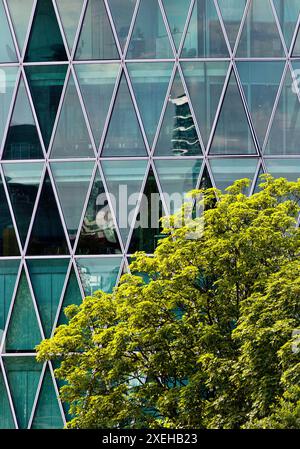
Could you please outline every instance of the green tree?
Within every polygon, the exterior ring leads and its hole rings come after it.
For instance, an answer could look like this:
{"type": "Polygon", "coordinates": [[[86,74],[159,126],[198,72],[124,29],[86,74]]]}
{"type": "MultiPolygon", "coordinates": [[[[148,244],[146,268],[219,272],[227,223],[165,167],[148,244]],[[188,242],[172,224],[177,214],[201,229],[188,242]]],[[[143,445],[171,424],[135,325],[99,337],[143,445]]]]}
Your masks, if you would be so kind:
{"type": "Polygon", "coordinates": [[[245,194],[249,181],[242,179],[229,188],[225,194],[210,188],[204,192],[205,211],[201,217],[178,228],[183,211],[165,221],[166,238],[161,241],[152,258],[138,252],[131,266],[131,273],[123,276],[119,285],[111,295],[98,291],[93,297],[87,297],[79,307],[71,306],[66,312],[70,324],[58,327],[54,337],[41,343],[38,348],[38,360],[57,360],[61,363],[55,375],[67,383],[61,389],[62,400],[70,403],[73,417],[68,424],[68,428],[132,428],[164,426],[174,428],[227,428],[287,426],[299,428],[299,354],[292,350],[292,331],[300,327],[299,299],[300,273],[299,247],[300,235],[295,225],[299,213],[300,183],[266,177],[259,192],[249,197],[245,194]]]}

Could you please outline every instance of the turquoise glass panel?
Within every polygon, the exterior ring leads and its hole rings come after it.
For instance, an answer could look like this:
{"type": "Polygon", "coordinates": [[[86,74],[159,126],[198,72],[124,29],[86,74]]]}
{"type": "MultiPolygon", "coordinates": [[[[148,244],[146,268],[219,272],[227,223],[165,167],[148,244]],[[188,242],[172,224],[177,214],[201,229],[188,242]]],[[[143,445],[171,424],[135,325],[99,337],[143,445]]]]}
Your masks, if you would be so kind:
{"type": "Polygon", "coordinates": [[[186,58],[222,57],[228,57],[229,54],[225,39],[213,0],[196,0],[194,6],[193,12],[190,21],[182,50],[181,57],[186,58]]]}
{"type": "Polygon", "coordinates": [[[113,63],[109,63],[107,64],[82,64],[75,66],[76,73],[87,112],[97,146],[98,147],[100,142],[112,97],[114,88],[116,83],[116,79],[120,68],[119,64],[113,63]]]}
{"type": "Polygon", "coordinates": [[[68,249],[66,240],[56,201],[49,176],[47,173],[44,181],[41,194],[31,235],[27,252],[30,255],[63,255],[68,253],[68,249]]]}
{"type": "Polygon", "coordinates": [[[46,260],[27,260],[32,285],[40,316],[46,338],[50,338],[60,299],[66,276],[69,263],[69,259],[52,259],[46,260]]]}
{"type": "Polygon", "coordinates": [[[35,204],[43,168],[43,163],[26,164],[22,163],[18,163],[14,164],[3,164],[3,169],[9,193],[21,240],[24,246],[32,216],[33,210],[35,204]]]}
{"type": "Polygon", "coordinates": [[[136,5],[136,0],[108,0],[108,3],[113,19],[116,30],[121,47],[123,50],[127,39],[128,35],[133,15],[134,9],[136,5]]]}
{"type": "Polygon", "coordinates": [[[35,109],[46,147],[48,147],[50,140],[57,111],[65,79],[67,67],[66,65],[46,65],[44,66],[26,66],[25,69],[35,109]]]}
{"type": "Polygon", "coordinates": [[[156,160],[155,165],[161,186],[166,205],[168,212],[172,214],[176,211],[179,210],[186,200],[186,194],[197,187],[197,185],[202,164],[202,160],[184,159],[180,160],[156,160]]]}
{"type": "Polygon", "coordinates": [[[134,212],[137,206],[137,202],[142,189],[142,184],[146,174],[147,161],[143,160],[135,161],[113,160],[115,161],[103,161],[102,165],[108,188],[108,190],[112,196],[114,210],[124,244],[126,243],[130,229],[132,225],[134,212]]]}
{"type": "Polygon", "coordinates": [[[103,184],[100,176],[96,174],[86,211],[80,235],[80,237],[77,249],[77,254],[85,255],[92,254],[117,254],[121,253],[119,241],[115,228],[115,224],[107,198],[103,184]]]}
{"type": "Polygon", "coordinates": [[[68,44],[70,50],[72,50],[74,43],[77,30],[84,2],[84,0],[56,0],[56,2],[60,17],[64,30],[68,44]]]}
{"type": "Polygon", "coordinates": [[[0,180],[0,208],[1,212],[0,217],[0,257],[11,256],[19,256],[19,249],[16,236],[9,208],[2,181],[0,180]]]}
{"type": "Polygon", "coordinates": [[[159,4],[156,0],[141,0],[140,3],[138,12],[132,34],[127,54],[127,59],[148,59],[165,58],[169,59],[174,57],[166,29],[163,20],[159,4]]]}
{"type": "Polygon", "coordinates": [[[275,62],[269,61],[254,61],[248,62],[237,62],[237,67],[245,95],[251,115],[252,121],[258,140],[261,145],[263,144],[278,90],[280,81],[281,80],[284,68],[284,62],[280,61],[275,62]]]}
{"type": "Polygon", "coordinates": [[[0,73],[0,94],[1,98],[0,107],[0,142],[2,142],[3,136],[8,119],[9,112],[16,81],[18,71],[18,67],[6,67],[2,66],[0,73]]]}
{"type": "Polygon", "coordinates": [[[289,159],[279,158],[274,159],[265,159],[266,171],[270,174],[276,178],[283,177],[291,181],[297,181],[300,177],[300,160],[297,158],[287,158],[289,159]]]}
{"type": "Polygon", "coordinates": [[[129,253],[134,253],[137,251],[144,251],[149,254],[153,253],[159,241],[162,237],[161,233],[162,229],[160,225],[160,220],[163,215],[163,210],[159,192],[155,177],[151,168],[145,185],[144,194],[134,227],[133,233],[130,242],[129,253]]]}
{"type": "Polygon", "coordinates": [[[234,73],[232,72],[230,77],[221,111],[218,120],[210,151],[211,154],[255,154],[256,152],[248,121],[240,93],[234,73]]]}
{"type": "Polygon", "coordinates": [[[246,18],[237,51],[237,57],[285,57],[284,51],[274,16],[269,0],[252,0],[246,18]]]}
{"type": "Polygon", "coordinates": [[[33,4],[33,0],[7,0],[7,3],[10,14],[14,28],[20,51],[22,53],[27,32],[30,18],[32,11],[33,4]]]}
{"type": "Polygon", "coordinates": [[[208,189],[213,187],[209,172],[208,171],[207,166],[205,166],[202,174],[199,186],[199,189],[208,189]]]}
{"type": "Polygon", "coordinates": [[[0,260],[0,344],[1,344],[3,333],[5,326],[15,286],[16,280],[17,275],[19,267],[19,261],[15,260],[7,261],[9,260],[0,260]]]}
{"type": "Polygon", "coordinates": [[[172,63],[164,63],[148,62],[146,63],[132,63],[127,65],[137,103],[143,121],[144,127],[150,144],[151,146],[155,135],[170,81],[173,67],[172,63]]]}
{"type": "MultiPolygon", "coordinates": [[[[258,159],[256,158],[232,158],[220,159],[216,158],[210,160],[210,164],[212,172],[215,182],[217,188],[223,191],[235,181],[241,179],[247,178],[253,181],[257,169],[258,159]]],[[[251,185],[245,192],[245,193],[249,193],[251,185]]]]}
{"type": "Polygon", "coordinates": [[[3,376],[0,369],[0,424],[0,428],[1,430],[6,429],[15,429],[15,426],[11,410],[7,393],[5,385],[3,376]]]}
{"type": "Polygon", "coordinates": [[[181,41],[186,22],[189,9],[192,0],[163,0],[163,4],[167,17],[170,29],[176,48],[178,49],[181,41]]]}
{"type": "Polygon", "coordinates": [[[51,154],[51,158],[67,158],[94,157],[95,155],[91,143],[78,95],[72,76],[68,83],[68,84],[54,139],[51,154]]]}
{"type": "Polygon", "coordinates": [[[194,121],[191,111],[189,101],[182,83],[179,73],[177,72],[169,95],[168,102],[156,147],[155,156],[192,156],[202,154],[201,148],[194,121]]]}
{"type": "Polygon", "coordinates": [[[125,76],[124,74],[121,79],[118,91],[108,129],[102,154],[103,157],[109,157],[122,156],[126,157],[135,156],[147,156],[147,152],[145,146],[140,127],[134,108],[125,76]]]}
{"type": "Polygon", "coordinates": [[[36,345],[40,343],[42,337],[39,328],[36,314],[25,272],[22,273],[16,296],[11,317],[10,318],[8,330],[7,332],[5,346],[6,352],[33,352],[36,345]]]}
{"type": "Polygon", "coordinates": [[[13,112],[4,148],[3,159],[11,160],[24,159],[43,159],[43,154],[42,149],[35,122],[33,116],[23,79],[21,79],[13,112]]]}
{"type": "Polygon", "coordinates": [[[64,312],[67,307],[71,305],[77,305],[79,306],[82,302],[82,297],[80,289],[78,283],[76,275],[73,268],[72,268],[68,282],[61,310],[58,321],[58,326],[69,323],[66,317],[64,312]]]}
{"type": "Polygon", "coordinates": [[[51,374],[49,370],[47,370],[44,378],[42,384],[40,393],[35,412],[33,421],[30,429],[60,429],[64,427],[64,425],[61,414],[56,393],[55,391],[51,374]]]}
{"type": "Polygon", "coordinates": [[[17,62],[17,57],[11,34],[6,15],[3,2],[1,2],[0,7],[0,28],[1,32],[0,49],[0,63],[9,62],[17,62]]]}
{"type": "Polygon", "coordinates": [[[275,7],[278,19],[280,23],[281,27],[285,40],[287,48],[289,49],[295,29],[300,10],[300,5],[298,0],[272,0],[275,7]]]}
{"type": "Polygon", "coordinates": [[[295,57],[299,57],[300,55],[300,32],[298,29],[298,31],[295,43],[292,54],[294,58],[295,57]]]}
{"type": "Polygon", "coordinates": [[[94,163],[88,162],[64,162],[62,163],[52,163],[51,166],[52,171],[59,197],[61,206],[67,227],[70,240],[72,244],[74,243],[83,211],[86,198],[91,179],[94,163]]]}
{"type": "MultiPolygon", "coordinates": [[[[265,154],[283,155],[287,154],[292,155],[299,154],[300,128],[300,104],[290,71],[288,69],[282,89],[270,132],[265,150],[265,154]]],[[[299,70],[300,68],[300,64],[295,62],[293,66],[294,69],[299,70]]]]}
{"type": "Polygon", "coordinates": [[[203,62],[196,61],[192,62],[183,62],[181,64],[189,94],[204,144],[207,145],[211,130],[220,100],[220,97],[224,87],[225,80],[228,70],[229,62],[203,62]]]}
{"type": "Polygon", "coordinates": [[[241,22],[247,2],[247,0],[217,0],[222,16],[223,21],[226,29],[227,34],[232,50],[234,49],[238,32],[240,28],[241,22]]]}
{"type": "Polygon", "coordinates": [[[122,257],[107,257],[103,258],[81,258],[76,260],[80,277],[85,294],[87,296],[93,295],[93,293],[99,290],[110,293],[116,284],[119,273],[122,260],[122,257]]]}
{"type": "Polygon", "coordinates": [[[104,1],[94,0],[89,0],[85,14],[84,20],[77,47],[75,58],[79,60],[99,60],[106,59],[108,60],[119,59],[119,55],[111,27],[109,21],[104,1]]]}
{"type": "Polygon", "coordinates": [[[19,429],[26,429],[28,426],[39,381],[41,373],[42,366],[36,362],[33,357],[6,357],[4,360],[4,364],[6,372],[18,423],[19,429]]]}
{"type": "Polygon", "coordinates": [[[25,62],[62,61],[66,61],[67,57],[62,37],[53,5],[52,0],[38,0],[35,12],[35,14],[27,47],[25,57],[25,62]]]}

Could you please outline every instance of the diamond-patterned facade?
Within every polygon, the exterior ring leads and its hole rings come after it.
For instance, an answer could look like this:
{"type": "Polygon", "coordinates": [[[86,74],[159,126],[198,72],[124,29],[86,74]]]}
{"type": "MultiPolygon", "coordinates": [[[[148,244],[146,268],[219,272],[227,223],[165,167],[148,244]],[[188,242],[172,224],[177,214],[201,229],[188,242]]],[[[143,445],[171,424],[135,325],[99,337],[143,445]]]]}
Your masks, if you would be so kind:
{"type": "Polygon", "coordinates": [[[165,197],[179,190],[182,194],[200,185],[213,186],[224,189],[236,179],[246,176],[253,181],[248,193],[255,191],[259,174],[266,172],[293,180],[300,176],[300,93],[298,87],[300,60],[300,0],[0,0],[0,11],[0,428],[61,428],[68,418],[66,405],[60,402],[52,364],[39,365],[34,359],[34,347],[41,339],[51,336],[56,326],[65,322],[64,308],[99,289],[111,291],[136,250],[153,251],[160,238],[159,217],[170,211],[165,197]],[[127,195],[159,193],[162,201],[156,212],[157,221],[150,230],[142,226],[139,220],[144,203],[131,204],[126,224],[121,212],[124,199],[118,196],[119,185],[127,185],[127,195]],[[109,194],[114,194],[118,200],[114,203],[109,194]]]}

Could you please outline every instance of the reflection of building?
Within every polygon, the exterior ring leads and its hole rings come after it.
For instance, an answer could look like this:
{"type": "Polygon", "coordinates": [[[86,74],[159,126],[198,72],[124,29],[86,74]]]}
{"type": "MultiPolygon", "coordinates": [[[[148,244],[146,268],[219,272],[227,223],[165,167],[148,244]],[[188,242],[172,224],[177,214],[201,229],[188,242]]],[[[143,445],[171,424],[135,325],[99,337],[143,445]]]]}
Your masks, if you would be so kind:
{"type": "Polygon", "coordinates": [[[198,138],[193,118],[190,109],[187,96],[183,94],[183,96],[177,98],[170,101],[175,105],[176,111],[176,115],[174,118],[175,124],[174,122],[173,139],[172,137],[173,151],[174,155],[183,155],[187,153],[191,156],[192,155],[197,155],[199,148],[199,138],[198,138]]]}

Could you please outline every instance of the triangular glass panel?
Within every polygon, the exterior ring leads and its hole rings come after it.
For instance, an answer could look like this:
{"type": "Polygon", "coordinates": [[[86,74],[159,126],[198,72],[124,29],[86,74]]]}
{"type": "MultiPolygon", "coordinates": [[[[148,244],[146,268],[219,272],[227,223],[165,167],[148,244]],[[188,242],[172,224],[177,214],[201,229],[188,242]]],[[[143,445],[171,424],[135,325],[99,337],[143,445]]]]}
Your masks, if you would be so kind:
{"type": "Polygon", "coordinates": [[[257,154],[244,107],[235,76],[233,71],[232,71],[228,84],[220,114],[218,120],[210,151],[210,154],[257,154]]]}
{"type": "Polygon", "coordinates": [[[243,62],[237,62],[237,67],[243,88],[245,96],[247,100],[249,109],[258,140],[262,147],[264,140],[278,90],[280,81],[281,80],[284,68],[284,62],[280,61],[245,61],[243,62]]]}
{"type": "Polygon", "coordinates": [[[46,148],[48,148],[57,112],[65,79],[67,69],[67,65],[57,65],[33,66],[35,65],[25,67],[27,77],[34,105],[46,148]]]}
{"type": "Polygon", "coordinates": [[[10,405],[6,388],[4,380],[3,375],[0,367],[0,412],[1,410],[0,417],[0,428],[1,430],[6,429],[15,429],[15,426],[10,405]]]}
{"type": "Polygon", "coordinates": [[[202,164],[202,160],[200,159],[195,160],[187,159],[176,159],[172,160],[156,160],[155,165],[161,186],[168,213],[172,214],[180,209],[187,199],[186,194],[197,187],[197,185],[202,164]]]}
{"type": "Polygon", "coordinates": [[[38,0],[32,25],[29,39],[25,55],[24,62],[62,61],[66,61],[68,59],[55,12],[53,5],[52,0],[38,0]]]}
{"type": "Polygon", "coordinates": [[[148,139],[151,146],[157,129],[157,128],[166,96],[173,68],[173,63],[163,62],[148,62],[144,63],[132,63],[127,65],[136,99],[148,139]]]}
{"type": "Polygon", "coordinates": [[[213,0],[196,0],[194,6],[193,12],[190,21],[182,50],[181,57],[186,58],[224,57],[228,57],[229,54],[224,35],[221,26],[215,5],[213,0]]]}
{"type": "Polygon", "coordinates": [[[21,79],[19,86],[16,100],[11,120],[6,139],[3,156],[3,159],[9,160],[26,159],[41,159],[44,157],[34,118],[29,101],[23,79],[21,79]]]}
{"type": "Polygon", "coordinates": [[[102,155],[104,157],[109,157],[122,156],[126,157],[135,156],[147,156],[147,152],[133,104],[125,76],[123,75],[121,79],[118,91],[109,125],[108,131],[106,137],[102,155]]]}
{"type": "Polygon", "coordinates": [[[42,384],[32,424],[30,429],[60,429],[64,427],[61,412],[59,407],[57,395],[54,386],[52,377],[49,369],[47,369],[42,384]]]}
{"type": "Polygon", "coordinates": [[[24,246],[27,235],[40,183],[43,167],[43,163],[33,163],[29,164],[19,163],[14,164],[3,164],[3,169],[16,221],[22,243],[24,246]]]}
{"type": "Polygon", "coordinates": [[[127,59],[168,59],[174,57],[160,8],[159,3],[155,0],[141,0],[140,3],[127,54],[127,59]]]}
{"type": "Polygon", "coordinates": [[[0,202],[1,206],[0,223],[0,257],[14,256],[18,256],[20,254],[18,245],[15,231],[6,196],[3,184],[0,177],[0,202]]]}
{"type": "Polygon", "coordinates": [[[134,217],[134,213],[136,209],[138,200],[142,187],[146,172],[147,165],[147,161],[143,160],[130,161],[122,160],[115,160],[111,161],[103,161],[102,165],[108,188],[108,190],[112,196],[114,210],[120,230],[124,245],[126,244],[130,230],[134,217]]]}
{"type": "Polygon", "coordinates": [[[5,344],[6,348],[6,352],[32,352],[36,346],[40,343],[42,337],[40,331],[34,306],[25,272],[23,270],[18,288],[13,308],[12,314],[10,318],[5,344]]]}
{"type": "Polygon", "coordinates": [[[118,37],[122,50],[124,49],[127,40],[130,27],[136,2],[138,0],[108,0],[108,4],[112,15],[118,37]]]}
{"type": "Polygon", "coordinates": [[[281,27],[285,40],[288,51],[289,50],[294,33],[296,27],[297,21],[300,11],[300,6],[298,0],[272,0],[275,7],[276,11],[281,27]]]}
{"type": "Polygon", "coordinates": [[[298,30],[296,39],[295,44],[293,50],[293,57],[299,57],[300,55],[300,27],[299,30],[298,30]]]}
{"type": "MultiPolygon", "coordinates": [[[[289,70],[288,69],[272,124],[265,150],[265,154],[283,155],[287,154],[294,155],[299,154],[300,128],[300,103],[297,94],[297,90],[293,79],[289,70]]],[[[293,65],[296,70],[300,69],[300,63],[294,63],[293,65]]]]}
{"type": "Polygon", "coordinates": [[[156,144],[155,156],[193,156],[202,154],[201,148],[194,121],[191,111],[188,98],[182,83],[179,73],[177,71],[169,97],[167,106],[161,128],[158,140],[156,144]]]}
{"type": "Polygon", "coordinates": [[[18,43],[19,49],[22,54],[28,28],[32,10],[34,0],[7,0],[7,3],[9,11],[15,32],[18,43]]]}
{"type": "Polygon", "coordinates": [[[283,47],[278,30],[273,12],[269,0],[252,0],[249,7],[237,51],[237,57],[281,57],[285,56],[283,47]]]}
{"type": "Polygon", "coordinates": [[[81,281],[86,296],[92,296],[96,291],[101,290],[108,293],[112,291],[116,284],[120,271],[122,261],[122,257],[107,257],[103,258],[81,258],[76,260],[81,281]]]}
{"type": "Polygon", "coordinates": [[[207,146],[212,127],[220,100],[229,66],[228,62],[223,61],[217,62],[209,62],[196,61],[192,62],[182,62],[182,67],[187,87],[201,134],[203,142],[207,146]]]}
{"type": "Polygon", "coordinates": [[[37,389],[42,369],[42,365],[37,363],[34,357],[6,357],[4,360],[4,364],[7,376],[11,394],[17,418],[19,429],[26,429],[28,426],[37,389]]]}
{"type": "Polygon", "coordinates": [[[278,178],[282,177],[287,179],[289,181],[297,181],[300,177],[300,160],[297,158],[290,158],[286,159],[282,158],[265,158],[265,162],[267,173],[272,175],[273,177],[278,178]]]}
{"type": "Polygon", "coordinates": [[[46,174],[33,226],[27,252],[30,255],[63,255],[68,254],[68,248],[57,205],[51,183],[48,173],[46,174]]]}
{"type": "Polygon", "coordinates": [[[163,215],[163,210],[158,187],[156,181],[155,176],[151,168],[145,185],[144,194],[132,235],[129,249],[129,253],[134,253],[137,251],[144,251],[149,254],[153,253],[159,241],[163,237],[161,233],[162,229],[160,221],[163,215]]]}
{"type": "Polygon", "coordinates": [[[77,254],[83,255],[96,254],[117,254],[121,253],[119,241],[115,228],[114,221],[101,178],[97,173],[94,181],[81,230],[80,237],[77,249],[77,254]]]}
{"type": "Polygon", "coordinates": [[[16,52],[13,41],[6,14],[3,2],[0,2],[0,28],[1,32],[0,49],[0,63],[11,62],[17,62],[17,57],[16,52]]]}
{"type": "Polygon", "coordinates": [[[119,64],[115,63],[110,63],[108,64],[84,64],[76,65],[75,69],[83,98],[97,146],[99,145],[103,131],[116,82],[117,75],[120,68],[119,64]]]}
{"type": "Polygon", "coordinates": [[[82,302],[82,297],[75,272],[73,266],[69,277],[69,278],[66,290],[58,321],[58,326],[69,323],[66,317],[64,312],[67,307],[72,305],[76,305],[79,306],[82,302]]]}
{"type": "Polygon", "coordinates": [[[78,60],[110,60],[119,59],[119,55],[113,33],[109,21],[104,1],[102,0],[89,0],[84,19],[82,29],[80,34],[75,57],[78,60]]]}
{"type": "Polygon", "coordinates": [[[4,132],[7,124],[13,94],[15,87],[18,70],[18,67],[6,67],[2,66],[0,72],[0,93],[1,97],[0,118],[0,145],[1,145],[3,137],[4,132]]]}
{"type": "MultiPolygon", "coordinates": [[[[237,180],[246,178],[252,181],[255,175],[257,169],[258,159],[256,158],[230,158],[220,159],[216,158],[210,160],[210,164],[213,175],[215,182],[217,188],[223,191],[229,186],[233,184],[233,182],[237,180]]],[[[251,184],[245,192],[246,193],[250,193],[251,184]]]]}
{"type": "Polygon", "coordinates": [[[255,185],[253,190],[253,194],[258,193],[260,190],[261,192],[260,184],[264,181],[261,178],[261,177],[264,173],[264,172],[261,166],[260,166],[256,181],[255,180],[255,185]]]}
{"type": "Polygon", "coordinates": [[[245,9],[248,0],[217,0],[222,16],[223,21],[226,29],[227,34],[232,50],[234,50],[235,45],[239,29],[240,29],[241,22],[245,9]]]}
{"type": "Polygon", "coordinates": [[[94,163],[90,162],[64,162],[62,163],[52,163],[51,167],[58,193],[69,236],[72,246],[75,241],[87,194],[91,179],[94,163]]]}
{"type": "Polygon", "coordinates": [[[64,30],[69,48],[70,52],[73,47],[78,26],[83,7],[84,0],[56,0],[56,2],[59,13],[64,30]]]}
{"type": "MultiPolygon", "coordinates": [[[[0,260],[0,346],[2,341],[2,340],[6,322],[15,286],[17,275],[19,268],[19,261],[15,260],[0,260]]],[[[1,419],[1,413],[0,415],[0,421],[1,419]]]]}
{"type": "Polygon", "coordinates": [[[27,260],[32,285],[41,320],[46,338],[50,338],[59,303],[66,276],[69,263],[69,259],[49,259],[45,260],[27,260]]]}
{"type": "Polygon", "coordinates": [[[178,49],[181,42],[182,37],[184,30],[191,1],[192,0],[163,0],[163,6],[168,20],[169,26],[176,48],[178,49]]]}
{"type": "Polygon", "coordinates": [[[213,185],[210,177],[209,172],[206,165],[205,164],[201,178],[199,186],[199,189],[209,189],[213,187],[213,185]]]}
{"type": "Polygon", "coordinates": [[[51,158],[65,158],[94,157],[95,155],[92,147],[84,117],[73,77],[72,76],[69,80],[60,115],[52,147],[51,154],[51,158]]]}

